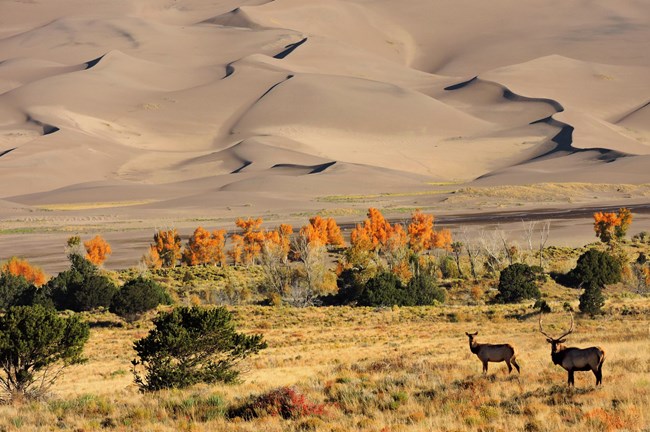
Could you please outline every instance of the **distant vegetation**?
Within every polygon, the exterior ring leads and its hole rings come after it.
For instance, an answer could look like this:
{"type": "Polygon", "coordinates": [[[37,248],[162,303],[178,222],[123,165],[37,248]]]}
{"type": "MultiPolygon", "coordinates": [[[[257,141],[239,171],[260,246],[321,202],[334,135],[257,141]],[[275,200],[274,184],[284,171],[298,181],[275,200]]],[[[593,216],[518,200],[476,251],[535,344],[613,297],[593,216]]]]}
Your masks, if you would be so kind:
{"type": "MultiPolygon", "coordinates": [[[[524,223],[524,237],[517,243],[500,230],[473,232],[462,227],[453,237],[451,231],[435,229],[433,216],[416,211],[407,225],[391,223],[376,209],[369,209],[366,219],[351,230],[347,244],[335,219],[315,217],[297,231],[284,223],[273,229],[263,228],[263,219],[236,219],[239,231],[229,236],[222,230],[208,231],[199,226],[184,244],[175,228],[157,231],[139,266],[114,272],[101,267],[113,250],[100,235],[84,242],[78,237],[71,237],[66,245],[70,267],[48,280],[41,270],[24,260],[14,257],[2,266],[0,277],[0,353],[8,359],[27,355],[35,357],[21,361],[28,369],[18,370],[18,363],[7,362],[1,377],[6,399],[42,397],[55,379],[43,378],[52,364],[61,368],[83,360],[81,353],[89,331],[82,317],[116,314],[127,329],[147,325],[150,333],[133,344],[136,355],[132,365],[135,383],[141,391],[148,392],[205,384],[237,382],[242,361],[268,347],[259,330],[272,324],[262,324],[253,334],[235,332],[235,315],[224,306],[272,305],[277,313],[287,314],[285,307],[352,306],[364,313],[364,306],[389,309],[432,305],[446,322],[463,322],[463,314],[440,305],[489,307],[485,317],[492,318],[500,303],[521,305],[519,311],[502,317],[524,319],[538,312],[573,310],[574,300],[585,317],[596,317],[605,311],[605,290],[623,296],[650,295],[650,236],[641,232],[628,241],[625,237],[633,216],[627,211],[594,214],[594,232],[601,241],[578,249],[546,247],[550,224],[524,223]],[[58,347],[53,351],[41,351],[38,344],[58,347]],[[49,331],[30,331],[45,326],[49,331]]],[[[278,387],[225,406],[221,399],[195,399],[197,416],[251,420],[266,416],[279,416],[288,420],[323,416],[331,407],[326,403],[310,400],[294,387],[278,387]]],[[[327,400],[351,412],[361,408],[345,405],[365,391],[353,374],[338,377],[342,382],[325,384],[327,400]]],[[[389,397],[376,398],[377,410],[399,410],[412,396],[391,383],[389,397]]],[[[455,387],[435,391],[456,391],[473,383],[461,382],[455,387]]],[[[431,315],[433,307],[412,314],[431,315]]],[[[384,366],[365,364],[369,371],[384,366]]],[[[169,405],[171,411],[186,409],[169,405]]]]}

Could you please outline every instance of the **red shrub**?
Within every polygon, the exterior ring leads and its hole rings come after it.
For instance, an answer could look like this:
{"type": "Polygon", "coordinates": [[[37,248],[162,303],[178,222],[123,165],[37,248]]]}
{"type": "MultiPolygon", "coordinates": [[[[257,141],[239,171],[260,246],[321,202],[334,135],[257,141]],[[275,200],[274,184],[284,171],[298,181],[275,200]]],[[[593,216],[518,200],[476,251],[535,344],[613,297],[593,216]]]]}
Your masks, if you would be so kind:
{"type": "Polygon", "coordinates": [[[233,410],[230,414],[231,417],[240,417],[247,419],[268,415],[275,416],[280,416],[285,419],[295,419],[306,416],[319,415],[324,414],[325,405],[311,402],[302,394],[292,387],[281,387],[253,398],[240,407],[233,410]]]}

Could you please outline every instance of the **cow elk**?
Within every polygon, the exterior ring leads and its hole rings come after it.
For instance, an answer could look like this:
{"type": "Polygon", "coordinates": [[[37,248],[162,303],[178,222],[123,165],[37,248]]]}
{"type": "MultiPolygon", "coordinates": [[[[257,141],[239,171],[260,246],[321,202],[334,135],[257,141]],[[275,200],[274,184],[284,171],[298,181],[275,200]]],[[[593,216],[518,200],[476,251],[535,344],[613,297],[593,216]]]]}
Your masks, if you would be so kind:
{"type": "Polygon", "coordinates": [[[562,344],[566,341],[565,337],[573,332],[574,327],[573,316],[571,315],[570,329],[557,338],[553,338],[543,331],[542,324],[542,316],[540,313],[539,322],[539,331],[547,338],[547,342],[551,344],[551,357],[554,364],[562,366],[568,373],[568,386],[575,386],[574,381],[574,371],[592,371],[596,378],[596,385],[602,384],[602,366],[605,359],[605,353],[603,349],[599,347],[580,348],[572,347],[567,347],[562,344]]]}
{"type": "Polygon", "coordinates": [[[478,335],[478,331],[474,333],[466,333],[469,339],[470,349],[472,353],[476,354],[483,364],[483,373],[487,375],[488,367],[488,362],[506,362],[510,374],[512,372],[512,368],[511,364],[514,365],[518,373],[520,373],[520,368],[516,360],[516,352],[513,346],[509,344],[496,344],[478,343],[473,339],[478,335]]]}

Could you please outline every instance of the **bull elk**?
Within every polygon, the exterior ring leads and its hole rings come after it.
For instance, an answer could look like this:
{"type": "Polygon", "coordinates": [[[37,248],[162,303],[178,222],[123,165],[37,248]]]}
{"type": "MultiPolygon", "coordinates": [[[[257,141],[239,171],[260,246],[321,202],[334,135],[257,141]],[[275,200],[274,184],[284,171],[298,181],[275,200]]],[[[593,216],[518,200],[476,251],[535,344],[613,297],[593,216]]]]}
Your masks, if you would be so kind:
{"type": "Polygon", "coordinates": [[[574,371],[592,371],[596,378],[596,385],[602,384],[602,366],[605,359],[605,353],[603,349],[599,347],[580,348],[572,347],[567,347],[562,344],[566,341],[565,337],[573,332],[574,326],[573,315],[571,315],[570,329],[557,338],[553,338],[543,331],[542,324],[542,316],[540,313],[539,322],[539,331],[547,338],[547,342],[551,344],[551,357],[554,364],[562,366],[568,373],[568,386],[575,386],[574,381],[574,371]]]}
{"type": "Polygon", "coordinates": [[[472,353],[476,354],[483,364],[483,373],[487,375],[488,367],[488,362],[506,362],[510,374],[512,371],[511,362],[520,374],[520,368],[516,360],[516,352],[513,346],[509,344],[496,344],[478,343],[473,339],[478,335],[478,331],[474,333],[466,333],[469,339],[470,349],[472,353]]]}

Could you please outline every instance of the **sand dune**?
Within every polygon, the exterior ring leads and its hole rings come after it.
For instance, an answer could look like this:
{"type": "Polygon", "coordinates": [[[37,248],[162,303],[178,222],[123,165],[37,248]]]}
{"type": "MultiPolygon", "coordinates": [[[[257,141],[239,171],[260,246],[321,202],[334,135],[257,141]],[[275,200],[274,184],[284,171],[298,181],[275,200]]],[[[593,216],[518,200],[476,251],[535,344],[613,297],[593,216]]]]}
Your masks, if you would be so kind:
{"type": "MultiPolygon", "coordinates": [[[[5,187],[0,195],[0,216],[49,208],[54,215],[75,203],[92,215],[106,201],[122,216],[135,218],[164,209],[177,217],[194,213],[231,215],[233,207],[244,213],[270,211],[278,214],[334,206],[321,201],[324,196],[420,192],[441,181],[497,185],[549,182],[650,183],[650,55],[646,45],[650,37],[650,3],[638,0],[574,2],[556,0],[532,1],[415,0],[398,4],[387,0],[202,0],[164,1],[63,0],[55,2],[4,1],[0,18],[0,170],[5,187]]],[[[420,198],[410,205],[438,205],[436,199],[420,198]]]]}

